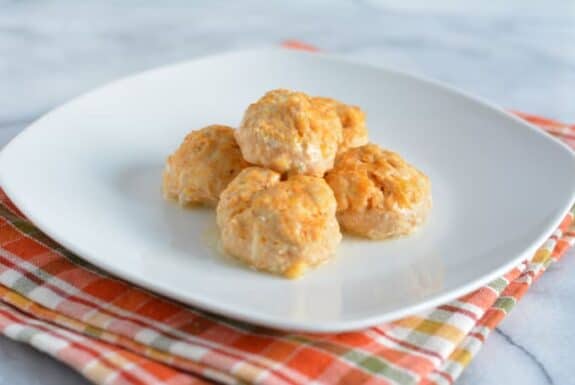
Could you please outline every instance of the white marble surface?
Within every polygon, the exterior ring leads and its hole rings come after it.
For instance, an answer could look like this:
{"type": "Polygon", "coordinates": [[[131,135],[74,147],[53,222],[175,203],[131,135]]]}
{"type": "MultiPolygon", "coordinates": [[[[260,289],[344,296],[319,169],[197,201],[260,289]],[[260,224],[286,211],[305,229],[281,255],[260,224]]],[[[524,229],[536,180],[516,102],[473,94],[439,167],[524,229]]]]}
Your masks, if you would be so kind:
{"type": "MultiPolygon", "coordinates": [[[[145,0],[131,2],[101,1],[0,1],[0,144],[5,143],[29,122],[56,105],[99,84],[132,72],[212,52],[237,48],[273,45],[287,39],[301,39],[333,52],[367,62],[397,67],[438,78],[504,106],[575,122],[575,3],[571,1],[510,0],[505,2],[475,2],[410,0],[303,1],[194,1],[156,2],[145,0]]],[[[575,346],[575,253],[571,252],[560,264],[551,268],[490,338],[483,349],[457,383],[468,385],[505,383],[538,384],[575,384],[571,371],[575,346]]],[[[31,348],[0,338],[0,385],[40,384],[53,385],[84,384],[82,377],[31,348]]]]}

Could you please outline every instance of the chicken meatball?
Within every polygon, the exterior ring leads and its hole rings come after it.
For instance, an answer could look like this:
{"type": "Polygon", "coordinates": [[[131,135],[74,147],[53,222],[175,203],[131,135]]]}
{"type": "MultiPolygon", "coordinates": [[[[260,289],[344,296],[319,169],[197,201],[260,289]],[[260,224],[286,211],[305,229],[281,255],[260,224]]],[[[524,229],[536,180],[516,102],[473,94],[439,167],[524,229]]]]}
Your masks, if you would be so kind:
{"type": "Polygon", "coordinates": [[[334,99],[321,97],[317,97],[313,100],[326,104],[335,110],[339,117],[342,127],[342,140],[338,148],[338,154],[346,151],[351,148],[358,147],[368,143],[368,134],[365,122],[365,114],[359,107],[345,104],[334,99]]]}
{"type": "Polygon", "coordinates": [[[351,149],[338,156],[333,169],[327,173],[325,179],[334,192],[337,202],[337,217],[341,226],[345,231],[373,239],[385,239],[410,234],[424,222],[431,208],[431,186],[428,177],[407,163],[396,153],[384,150],[373,144],[370,144],[351,149]]]}
{"type": "Polygon", "coordinates": [[[248,107],[236,135],[237,140],[244,157],[248,162],[272,169],[281,173],[298,174],[321,176],[332,167],[336,153],[342,137],[342,129],[340,120],[334,108],[326,103],[315,100],[304,93],[281,89],[268,92],[259,100],[248,107]]]}
{"type": "Polygon", "coordinates": [[[220,194],[232,179],[238,175],[240,171],[249,165],[242,157],[241,152],[234,136],[234,129],[221,125],[211,125],[197,131],[193,131],[186,136],[183,142],[175,152],[167,158],[163,176],[163,190],[165,198],[176,200],[183,205],[195,203],[201,203],[209,205],[217,204],[220,194]]]}
{"type": "Polygon", "coordinates": [[[217,222],[221,232],[222,246],[227,253],[254,269],[293,278],[301,276],[308,267],[315,266],[329,259],[342,239],[336,216],[336,203],[333,193],[325,181],[321,178],[311,176],[295,175],[284,181],[280,180],[280,174],[274,171],[257,167],[251,167],[242,171],[228,186],[223,192],[217,208],[217,222]]]}

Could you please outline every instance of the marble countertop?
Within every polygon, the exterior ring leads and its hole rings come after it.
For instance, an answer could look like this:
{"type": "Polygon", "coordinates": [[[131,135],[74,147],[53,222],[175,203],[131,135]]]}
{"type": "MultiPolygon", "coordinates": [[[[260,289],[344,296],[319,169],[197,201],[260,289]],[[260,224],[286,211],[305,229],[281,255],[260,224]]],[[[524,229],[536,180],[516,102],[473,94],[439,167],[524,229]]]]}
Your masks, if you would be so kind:
{"type": "MultiPolygon", "coordinates": [[[[460,2],[453,0],[435,0],[432,7],[424,0],[289,1],[194,1],[172,1],[159,3],[148,0],[135,2],[95,1],[91,2],[61,1],[44,2],[36,0],[22,1],[0,0],[0,145],[4,144],[38,116],[68,99],[112,79],[155,66],[223,50],[274,45],[286,39],[300,39],[331,52],[366,62],[394,67],[436,78],[506,107],[543,115],[566,121],[575,121],[575,3],[568,1],[509,0],[505,2],[460,2]]],[[[575,377],[571,374],[572,358],[575,353],[575,252],[570,252],[559,264],[552,266],[490,338],[458,382],[467,385],[500,383],[543,384],[575,384],[575,377]]],[[[31,348],[0,337],[0,385],[53,385],[86,384],[81,376],[31,348]]]]}

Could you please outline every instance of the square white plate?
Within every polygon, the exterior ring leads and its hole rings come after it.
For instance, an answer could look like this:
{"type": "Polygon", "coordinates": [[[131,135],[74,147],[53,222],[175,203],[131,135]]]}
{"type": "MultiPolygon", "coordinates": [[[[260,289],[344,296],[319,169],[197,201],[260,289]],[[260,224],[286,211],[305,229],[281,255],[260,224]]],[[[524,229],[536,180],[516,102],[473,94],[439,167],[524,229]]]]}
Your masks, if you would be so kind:
{"type": "Polygon", "coordinates": [[[498,109],[440,84],[398,72],[351,63],[323,55],[277,50],[229,53],[156,69],[111,84],[76,99],[39,119],[5,148],[0,157],[1,186],[28,217],[46,233],[87,260],[123,278],[179,300],[221,314],[267,326],[308,331],[340,331],[361,328],[402,317],[462,295],[497,277],[526,257],[553,231],[573,202],[575,187],[574,153],[549,136],[498,109]],[[375,242],[345,237],[335,261],[308,273],[303,279],[294,281],[255,272],[229,261],[218,253],[214,211],[209,209],[184,210],[161,199],[160,188],[162,164],[188,131],[216,122],[236,126],[246,106],[268,90],[279,86],[332,97],[361,106],[367,113],[371,141],[398,152],[430,176],[433,186],[434,208],[428,224],[412,237],[388,242],[375,242]]]}

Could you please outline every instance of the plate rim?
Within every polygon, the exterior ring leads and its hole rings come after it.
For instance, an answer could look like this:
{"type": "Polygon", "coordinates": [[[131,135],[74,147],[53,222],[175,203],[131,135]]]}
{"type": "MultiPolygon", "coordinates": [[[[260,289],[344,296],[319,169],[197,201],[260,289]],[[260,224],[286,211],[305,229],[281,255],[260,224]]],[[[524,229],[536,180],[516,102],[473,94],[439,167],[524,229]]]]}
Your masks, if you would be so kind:
{"type": "Polygon", "coordinates": [[[440,293],[411,305],[381,314],[359,319],[317,322],[280,319],[276,316],[266,316],[265,312],[250,311],[249,313],[206,299],[201,295],[196,295],[192,298],[171,291],[163,286],[144,280],[129,272],[121,271],[79,246],[71,243],[54,233],[49,225],[35,215],[12,188],[7,180],[9,165],[5,160],[7,154],[28,136],[33,134],[41,125],[43,120],[57,113],[72,104],[101,90],[125,81],[130,81],[153,73],[171,69],[204,60],[211,60],[227,56],[254,54],[276,54],[313,57],[386,72],[430,85],[464,98],[487,108],[491,111],[513,121],[534,132],[543,140],[550,141],[567,154],[575,165],[575,152],[560,140],[548,134],[541,129],[508,112],[488,101],[458,88],[430,78],[391,67],[369,64],[331,54],[297,51],[281,48],[265,48],[228,51],[180,61],[127,75],[111,81],[72,98],[36,119],[5,145],[0,154],[0,185],[6,194],[18,208],[34,225],[51,238],[81,258],[102,269],[112,276],[132,283],[166,297],[197,308],[249,323],[277,329],[305,332],[328,333],[359,330],[412,315],[451,301],[471,292],[501,276],[525,259],[544,243],[547,238],[554,232],[575,202],[575,179],[571,184],[570,198],[560,206],[547,228],[543,229],[538,237],[525,246],[522,252],[491,272],[445,293],[440,293]]]}

